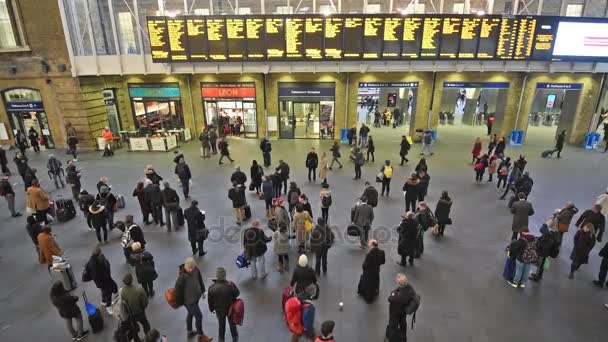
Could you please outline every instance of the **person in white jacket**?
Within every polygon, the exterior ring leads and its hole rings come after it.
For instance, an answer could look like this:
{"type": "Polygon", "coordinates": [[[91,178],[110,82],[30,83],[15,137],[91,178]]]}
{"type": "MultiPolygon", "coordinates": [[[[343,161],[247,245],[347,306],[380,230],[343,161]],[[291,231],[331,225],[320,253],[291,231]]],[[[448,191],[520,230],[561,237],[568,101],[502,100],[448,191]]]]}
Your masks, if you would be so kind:
{"type": "Polygon", "coordinates": [[[608,216],[608,188],[607,188],[605,193],[602,194],[598,196],[595,204],[599,205],[603,208],[602,209],[601,211],[604,216],[608,216]]]}

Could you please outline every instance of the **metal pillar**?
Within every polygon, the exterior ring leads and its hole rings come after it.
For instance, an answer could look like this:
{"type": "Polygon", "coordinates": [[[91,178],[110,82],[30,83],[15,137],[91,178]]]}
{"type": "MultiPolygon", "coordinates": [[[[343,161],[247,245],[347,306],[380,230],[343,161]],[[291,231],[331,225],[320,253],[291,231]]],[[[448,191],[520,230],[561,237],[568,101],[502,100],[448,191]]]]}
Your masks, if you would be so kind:
{"type": "Polygon", "coordinates": [[[528,74],[526,74],[523,81],[522,88],[520,95],[517,112],[515,120],[515,122],[513,130],[517,130],[518,125],[521,112],[522,103],[523,101],[523,96],[525,91],[526,83],[527,85],[528,74]]]}

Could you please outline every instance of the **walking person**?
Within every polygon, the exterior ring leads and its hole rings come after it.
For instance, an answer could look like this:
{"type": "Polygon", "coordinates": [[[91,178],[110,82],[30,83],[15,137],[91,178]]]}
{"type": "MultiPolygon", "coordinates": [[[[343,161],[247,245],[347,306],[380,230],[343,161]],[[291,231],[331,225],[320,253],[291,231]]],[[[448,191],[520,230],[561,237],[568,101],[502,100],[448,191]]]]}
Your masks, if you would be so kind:
{"type": "Polygon", "coordinates": [[[190,198],[189,194],[190,190],[190,184],[192,176],[189,166],[186,163],[183,157],[179,159],[177,165],[175,166],[175,170],[174,172],[177,176],[180,182],[181,187],[183,192],[184,198],[190,198]]]}
{"type": "Polygon", "coordinates": [[[399,235],[397,251],[401,259],[397,264],[404,267],[407,266],[407,262],[409,261],[410,266],[414,266],[414,260],[416,257],[416,252],[420,230],[418,222],[414,218],[414,214],[412,211],[408,211],[402,216],[402,220],[397,229],[399,235]]]}
{"type": "Polygon", "coordinates": [[[236,181],[232,183],[233,187],[228,191],[228,197],[232,202],[232,204],[235,216],[236,224],[239,225],[246,219],[244,209],[247,203],[246,204],[245,185],[239,185],[236,181]]]}
{"type": "Polygon", "coordinates": [[[367,156],[366,161],[369,161],[370,159],[370,153],[372,158],[371,161],[374,162],[375,162],[375,144],[373,139],[371,135],[368,136],[367,147],[367,156]]]}
{"type": "Polygon", "coordinates": [[[388,198],[390,190],[390,185],[393,175],[393,168],[391,164],[390,160],[385,160],[385,162],[383,166],[380,171],[380,172],[382,176],[381,178],[382,184],[381,196],[384,196],[386,192],[386,195],[388,198]]]}
{"type": "Polygon", "coordinates": [[[488,165],[488,169],[487,167],[489,177],[487,182],[492,182],[493,176],[496,173],[498,165],[498,161],[496,156],[494,155],[492,155],[489,159],[488,165]]]}
{"type": "Polygon", "coordinates": [[[278,272],[289,271],[289,259],[288,255],[289,249],[289,242],[290,238],[288,229],[288,225],[277,224],[277,230],[273,233],[274,247],[274,251],[277,256],[278,260],[278,265],[276,268],[278,272]]]}
{"type": "Polygon", "coordinates": [[[56,307],[61,318],[65,320],[68,331],[74,341],[79,341],[85,338],[89,333],[89,331],[84,329],[82,314],[77,304],[79,298],[73,295],[68,291],[65,288],[61,281],[57,281],[51,286],[50,297],[52,304],[56,307]],[[77,327],[75,330],[73,323],[74,319],[76,321],[77,327]]]}
{"type": "Polygon", "coordinates": [[[105,208],[105,213],[107,217],[107,223],[110,229],[114,229],[114,210],[116,209],[117,201],[116,197],[112,194],[110,186],[105,186],[105,185],[100,188],[100,192],[97,194],[95,199],[105,208]]]}
{"type": "Polygon", "coordinates": [[[27,138],[24,133],[20,130],[17,130],[17,132],[15,136],[15,147],[20,150],[21,155],[25,156],[26,149],[28,148],[27,138]]]}
{"type": "Polygon", "coordinates": [[[377,240],[371,239],[368,243],[369,248],[362,265],[362,273],[357,288],[357,292],[368,304],[372,303],[379,293],[380,279],[380,269],[383,264],[385,264],[385,252],[379,248],[377,240]]]}
{"type": "Polygon", "coordinates": [[[402,135],[400,145],[400,150],[399,154],[401,158],[401,162],[400,165],[403,166],[405,162],[406,163],[410,161],[407,157],[407,156],[411,147],[411,145],[405,135],[402,135]]]}
{"type": "Polygon", "coordinates": [[[552,153],[557,152],[557,158],[561,158],[560,154],[561,154],[564,145],[566,134],[566,130],[561,130],[563,131],[556,136],[556,141],[555,148],[552,152],[552,153]]]}
{"type": "Polygon", "coordinates": [[[40,152],[40,138],[38,132],[33,128],[35,127],[30,127],[29,131],[28,132],[28,137],[30,141],[30,145],[34,150],[36,152],[40,152]]]}
{"type": "Polygon", "coordinates": [[[431,150],[432,141],[432,137],[431,132],[427,130],[427,131],[424,132],[422,139],[422,150],[420,154],[421,155],[427,155],[432,155],[434,154],[431,150]]]}
{"type": "Polygon", "coordinates": [[[261,191],[262,182],[262,178],[264,174],[263,169],[257,162],[258,161],[254,160],[252,161],[252,165],[250,168],[250,173],[251,179],[250,190],[251,190],[255,189],[256,193],[256,195],[259,195],[261,191]]]}
{"type": "Polygon", "coordinates": [[[7,202],[8,207],[10,214],[11,212],[11,217],[18,217],[22,215],[21,213],[16,211],[15,206],[15,193],[10,182],[9,174],[5,174],[0,182],[0,196],[3,196],[7,202]]]}
{"type": "MultiPolygon", "coordinates": [[[[497,179],[498,179],[497,185],[496,188],[499,189],[500,187],[501,181],[503,185],[503,189],[505,189],[507,185],[507,181],[511,166],[511,161],[510,157],[505,158],[507,159],[501,160],[501,161],[498,167],[497,179]]],[[[495,154],[492,156],[496,156],[495,154]]]]}
{"type": "Polygon", "coordinates": [[[474,164],[480,155],[482,150],[482,144],[480,136],[479,138],[478,136],[475,140],[472,151],[472,162],[470,163],[474,164]]]}
{"type": "Polygon", "coordinates": [[[356,205],[355,208],[353,220],[353,224],[359,227],[360,231],[360,243],[359,247],[363,250],[366,246],[369,238],[369,232],[374,219],[374,214],[373,209],[367,202],[367,198],[363,196],[360,199],[360,204],[356,205]]]}
{"type": "Polygon", "coordinates": [[[265,168],[266,168],[270,167],[271,163],[271,156],[272,146],[270,141],[265,137],[266,138],[263,138],[260,144],[260,148],[262,152],[263,156],[263,163],[265,168]]]}
{"type": "Polygon", "coordinates": [[[329,209],[332,204],[332,197],[331,192],[329,188],[329,184],[323,182],[319,197],[320,198],[322,217],[326,223],[329,223],[329,209]]]}
{"type": "Polygon", "coordinates": [[[79,202],[80,193],[81,189],[81,180],[80,182],[81,175],[80,170],[77,169],[75,164],[71,163],[67,166],[66,178],[66,182],[70,187],[74,201],[79,202]]]}
{"type": "Polygon", "coordinates": [[[518,167],[514,166],[511,170],[511,171],[509,175],[507,185],[503,194],[499,199],[504,200],[507,194],[511,191],[513,191],[516,195],[517,193],[515,187],[515,185],[523,175],[521,169],[518,167]]]}
{"type": "Polygon", "coordinates": [[[310,182],[314,180],[316,183],[316,170],[318,166],[318,156],[314,148],[311,148],[306,157],[305,166],[307,167],[308,171],[308,181],[310,182]],[[312,173],[312,177],[311,179],[311,175],[312,173]]]}
{"type": "Polygon", "coordinates": [[[193,256],[197,253],[201,257],[208,253],[204,250],[204,242],[207,238],[209,232],[205,224],[206,213],[198,208],[198,201],[192,200],[189,208],[184,211],[184,217],[188,226],[187,230],[188,236],[193,256]]]}
{"type": "Polygon", "coordinates": [[[506,147],[506,139],[503,135],[497,143],[495,148],[494,149],[494,154],[498,156],[499,158],[503,158],[506,147]]]}
{"type": "Polygon", "coordinates": [[[324,275],[327,271],[327,257],[328,251],[334,240],[334,235],[329,226],[328,228],[327,221],[321,217],[317,219],[317,225],[312,229],[310,241],[311,250],[315,256],[315,272],[318,277],[321,273],[321,268],[324,275]]]}
{"type": "Polygon", "coordinates": [[[322,152],[320,162],[320,166],[319,177],[322,181],[322,184],[327,184],[327,177],[329,168],[328,163],[327,155],[326,152],[322,152]]]}
{"type": "Polygon", "coordinates": [[[163,221],[163,212],[162,208],[163,202],[163,198],[162,191],[159,185],[155,184],[147,178],[144,182],[144,195],[146,206],[150,208],[153,220],[156,225],[160,224],[161,227],[165,225],[163,221]]]}
{"type": "Polygon", "coordinates": [[[391,292],[388,299],[389,303],[389,321],[386,330],[385,338],[390,342],[403,342],[407,341],[407,311],[412,301],[414,301],[417,295],[412,286],[408,282],[407,277],[403,274],[400,273],[396,275],[397,288],[391,292]]]}
{"type": "Polygon", "coordinates": [[[217,318],[219,327],[218,336],[220,342],[225,341],[226,320],[228,323],[231,335],[233,341],[238,341],[238,334],[237,327],[230,315],[231,311],[231,307],[241,293],[235,284],[235,283],[226,279],[226,270],[222,267],[218,267],[216,270],[216,279],[213,280],[213,284],[209,287],[208,294],[208,301],[209,311],[215,314],[217,318]]]}
{"type": "Polygon", "coordinates": [[[196,265],[195,261],[192,257],[188,257],[185,261],[179,268],[179,274],[174,287],[176,292],[177,302],[185,307],[187,311],[186,325],[188,338],[198,336],[198,342],[209,342],[213,339],[205,335],[202,326],[203,316],[199,304],[200,298],[205,296],[206,289],[200,271],[196,265]],[[196,331],[192,331],[192,321],[194,317],[196,331]]]}
{"type": "MultiPolygon", "coordinates": [[[[205,129],[199,136],[199,141],[201,141],[201,145],[200,154],[203,159],[210,158],[211,158],[210,153],[211,146],[209,132],[205,129]]],[[[214,150],[214,155],[215,153],[215,148],[214,150]]]]}
{"type": "Polygon", "coordinates": [[[219,164],[223,164],[222,160],[225,156],[232,164],[234,161],[230,156],[229,145],[225,138],[221,138],[220,142],[218,143],[218,147],[220,151],[220,155],[219,164]]]}
{"type": "Polygon", "coordinates": [[[139,341],[137,334],[139,330],[136,326],[137,322],[141,325],[145,335],[149,332],[151,328],[145,312],[148,305],[148,294],[145,290],[133,284],[133,277],[131,273],[127,273],[122,280],[124,286],[120,290],[120,296],[122,303],[126,308],[128,313],[128,319],[133,326],[135,326],[135,341],[139,341]]]}
{"type": "Polygon", "coordinates": [[[599,271],[598,278],[597,280],[593,280],[593,282],[597,287],[601,288],[604,286],[605,282],[607,287],[608,285],[606,282],[606,278],[608,273],[608,241],[599,252],[599,256],[602,258],[599,271]]]}
{"type": "Polygon", "coordinates": [[[38,180],[34,179],[32,182],[31,186],[27,188],[27,208],[29,208],[33,211],[37,221],[43,223],[48,224],[48,220],[47,215],[49,211],[50,205],[50,198],[47,192],[42,189],[38,180]]]}
{"type": "Polygon", "coordinates": [[[511,240],[517,240],[517,235],[522,227],[528,227],[529,223],[529,217],[535,214],[532,204],[525,199],[525,194],[520,192],[517,196],[518,200],[513,203],[511,207],[511,213],[513,214],[512,229],[512,233],[511,240]]]}
{"type": "Polygon", "coordinates": [[[181,210],[180,205],[179,206],[180,201],[179,197],[176,191],[170,187],[170,183],[165,181],[163,185],[164,189],[162,191],[162,201],[164,209],[166,221],[167,228],[170,233],[174,225],[176,230],[179,229],[180,224],[178,220],[178,211],[181,210]]]}
{"type": "Polygon", "coordinates": [[[493,134],[490,139],[488,143],[488,149],[487,154],[491,156],[492,156],[495,148],[498,142],[497,134],[493,134]]]}
{"type": "Polygon", "coordinates": [[[155,293],[153,285],[153,281],[157,279],[158,275],[155,269],[155,265],[153,256],[143,246],[141,242],[134,242],[131,246],[132,251],[129,257],[130,264],[135,267],[135,271],[138,283],[142,286],[147,297],[153,297],[155,293]]]}
{"type": "Polygon", "coordinates": [[[28,158],[26,157],[24,152],[17,152],[14,157],[13,160],[17,168],[17,170],[19,174],[25,183],[25,181],[26,171],[30,169],[30,168],[28,164],[28,158]]]}
{"type": "MultiPolygon", "coordinates": [[[[279,164],[276,170],[279,173],[281,181],[282,181],[284,194],[287,194],[288,186],[288,181],[290,177],[290,169],[289,164],[282,160],[279,160],[279,164]]],[[[280,194],[276,197],[280,197],[280,194]]]]}
{"type": "Polygon", "coordinates": [[[594,232],[598,242],[601,242],[605,228],[605,216],[601,213],[602,207],[599,205],[594,205],[592,208],[585,211],[580,215],[575,225],[580,228],[584,227],[587,223],[591,223],[593,227],[594,232]]]}
{"type": "Polygon", "coordinates": [[[217,154],[217,142],[218,136],[215,128],[211,128],[208,133],[210,146],[211,146],[212,154],[215,155],[217,154]]]}
{"type": "Polygon", "coordinates": [[[0,171],[2,174],[9,175],[9,177],[11,173],[8,167],[8,160],[6,155],[6,151],[2,148],[0,148],[0,171]]]}
{"type": "Polygon", "coordinates": [[[339,143],[336,139],[330,149],[332,153],[332,160],[329,168],[331,171],[335,161],[339,166],[339,168],[342,168],[342,165],[339,159],[341,156],[340,151],[340,147],[339,143]]]}
{"type": "Polygon", "coordinates": [[[352,180],[357,180],[361,179],[362,172],[361,168],[363,165],[365,161],[363,154],[360,148],[359,147],[355,147],[354,152],[354,157],[350,157],[353,159],[354,164],[355,176],[352,180]]]}
{"type": "Polygon", "coordinates": [[[418,199],[420,190],[420,181],[416,173],[412,173],[409,179],[407,179],[403,187],[404,194],[405,200],[405,212],[412,211],[416,211],[416,202],[418,199]]]}
{"type": "Polygon", "coordinates": [[[519,239],[512,241],[509,247],[509,254],[510,258],[515,260],[516,266],[514,277],[512,280],[508,282],[512,287],[519,288],[525,288],[529,275],[531,265],[536,264],[539,258],[534,236],[529,231],[528,226],[524,226],[519,229],[519,239]]]}
{"type": "Polygon", "coordinates": [[[443,191],[439,200],[437,203],[435,211],[435,216],[437,220],[437,224],[439,225],[439,236],[444,236],[445,226],[451,224],[451,220],[450,215],[452,204],[453,203],[447,191],[443,191]]]}
{"type": "Polygon", "coordinates": [[[77,134],[75,129],[72,125],[71,122],[67,122],[66,125],[66,132],[68,149],[67,153],[72,154],[73,158],[73,161],[77,161],[77,147],[79,140],[78,142],[77,134]]]}
{"type": "Polygon", "coordinates": [[[54,182],[57,189],[60,189],[59,184],[61,184],[61,188],[65,188],[65,184],[62,175],[64,172],[62,168],[62,163],[51,153],[48,158],[47,165],[48,174],[54,182]]]}
{"type": "Polygon", "coordinates": [[[105,257],[100,247],[98,246],[93,249],[91,256],[86,264],[83,276],[83,280],[87,279],[94,282],[96,286],[101,292],[102,302],[106,305],[106,310],[109,315],[113,315],[112,304],[112,294],[117,293],[118,289],[116,282],[112,279],[110,263],[105,257]]]}
{"type": "Polygon", "coordinates": [[[252,226],[243,232],[243,247],[246,255],[251,264],[251,274],[253,279],[257,278],[258,274],[257,270],[259,265],[260,271],[260,275],[262,279],[266,278],[268,274],[266,271],[265,262],[265,254],[267,250],[266,244],[272,240],[271,238],[267,237],[260,227],[260,221],[256,219],[252,222],[252,226]]]}
{"type": "Polygon", "coordinates": [[[564,208],[560,210],[555,217],[557,229],[559,233],[559,241],[560,247],[563,240],[563,235],[569,231],[569,227],[574,216],[578,213],[578,209],[573,202],[567,202],[564,208]]]}
{"type": "Polygon", "coordinates": [[[582,228],[577,231],[574,237],[574,245],[570,257],[571,261],[572,261],[570,270],[569,279],[574,279],[574,272],[578,270],[581,265],[588,263],[589,258],[589,254],[595,245],[596,241],[594,234],[595,234],[595,230],[593,225],[590,221],[582,226],[582,228]]]}
{"type": "Polygon", "coordinates": [[[88,218],[87,219],[89,226],[95,229],[97,240],[100,245],[102,242],[101,232],[103,229],[103,243],[108,243],[107,242],[108,228],[108,220],[106,212],[107,209],[100,202],[96,200],[89,208],[88,218]]]}
{"type": "Polygon", "coordinates": [[[477,161],[474,166],[474,169],[476,173],[476,183],[478,183],[482,182],[485,171],[488,166],[488,162],[487,155],[484,154],[482,157],[477,159],[477,161]]]}

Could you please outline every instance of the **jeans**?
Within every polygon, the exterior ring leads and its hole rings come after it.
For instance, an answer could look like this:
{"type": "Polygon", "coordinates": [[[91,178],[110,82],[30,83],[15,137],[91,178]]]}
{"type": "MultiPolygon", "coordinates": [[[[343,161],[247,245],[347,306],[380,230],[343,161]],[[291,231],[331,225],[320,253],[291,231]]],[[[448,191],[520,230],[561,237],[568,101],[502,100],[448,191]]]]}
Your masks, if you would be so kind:
{"type": "Polygon", "coordinates": [[[72,154],[73,158],[76,159],[77,159],[77,145],[69,145],[68,154],[72,154]]]}
{"type": "Polygon", "coordinates": [[[172,209],[166,206],[164,207],[166,222],[167,228],[170,232],[173,224],[177,229],[178,225],[177,214],[177,209],[172,209]]]}
{"type": "Polygon", "coordinates": [[[544,271],[544,265],[546,261],[546,257],[542,257],[541,261],[540,266],[537,267],[536,276],[538,279],[542,279],[542,278],[544,271]]]}
{"type": "Polygon", "coordinates": [[[8,205],[9,210],[12,216],[15,216],[16,213],[15,208],[15,195],[11,193],[12,194],[6,194],[5,197],[6,200],[8,205]]]}
{"type": "Polygon", "coordinates": [[[71,189],[73,198],[77,203],[79,200],[79,196],[81,189],[81,187],[79,186],[70,185],[71,189]]]}
{"type": "Polygon", "coordinates": [[[191,304],[184,304],[188,314],[187,315],[186,326],[187,324],[187,331],[192,331],[192,320],[194,317],[195,321],[196,331],[198,335],[204,335],[202,327],[202,319],[203,317],[198,302],[191,304]]]}
{"type": "Polygon", "coordinates": [[[190,243],[193,255],[194,254],[198,252],[200,257],[204,251],[204,240],[191,240],[190,243]]]}
{"type": "Polygon", "coordinates": [[[102,243],[101,234],[101,230],[103,230],[103,241],[107,242],[107,236],[108,234],[107,225],[105,225],[101,226],[95,227],[96,235],[98,242],[102,243]]]}
{"type": "Polygon", "coordinates": [[[322,214],[322,218],[326,220],[325,221],[327,224],[329,221],[329,208],[323,208],[322,206],[321,210],[322,214]]]}
{"type": "Polygon", "coordinates": [[[213,154],[217,154],[217,147],[216,140],[212,140],[211,142],[210,140],[211,149],[213,154]]]}
{"type": "Polygon", "coordinates": [[[360,136],[360,140],[359,145],[363,147],[367,146],[368,137],[366,136],[360,136]]]}
{"type": "Polygon", "coordinates": [[[431,144],[423,143],[422,150],[421,154],[425,156],[428,151],[429,156],[433,154],[431,150],[431,144]]]}
{"type": "Polygon", "coordinates": [[[253,278],[257,278],[257,263],[259,263],[260,270],[261,274],[261,276],[265,276],[266,275],[265,264],[265,255],[255,257],[251,257],[250,264],[251,262],[251,273],[253,278]]]}
{"type": "Polygon", "coordinates": [[[320,274],[322,268],[324,273],[328,272],[327,271],[327,260],[328,248],[326,247],[322,247],[321,249],[315,252],[315,273],[320,274]]]}
{"type": "Polygon", "coordinates": [[[78,316],[71,318],[65,318],[66,324],[68,330],[72,336],[72,337],[81,336],[83,335],[83,330],[84,332],[83,325],[83,319],[81,314],[78,314],[78,316]],[[77,332],[74,328],[73,324],[73,320],[76,320],[77,326],[77,332]]]}
{"type": "Polygon", "coordinates": [[[332,161],[329,167],[330,168],[332,168],[334,164],[335,161],[341,168],[342,166],[342,164],[340,162],[338,157],[334,156],[332,157],[332,161]]]}
{"type": "MultiPolygon", "coordinates": [[[[284,194],[287,194],[288,188],[288,179],[286,178],[284,179],[282,179],[283,186],[284,192],[284,194]]],[[[277,197],[280,197],[280,193],[279,191],[279,196],[277,197]]]]}
{"type": "Polygon", "coordinates": [[[227,155],[222,154],[220,157],[219,162],[221,164],[224,157],[229,158],[227,159],[231,161],[229,162],[231,162],[235,161],[231,158],[229,157],[231,156],[227,155]]]}
{"type": "Polygon", "coordinates": [[[357,179],[361,179],[361,165],[355,164],[354,169],[355,167],[355,177],[353,178],[357,179]]]}
{"type": "Polygon", "coordinates": [[[231,335],[233,340],[239,339],[238,338],[238,334],[237,327],[227,315],[227,313],[221,312],[221,313],[216,311],[216,315],[218,320],[219,328],[218,337],[219,341],[224,341],[225,339],[226,321],[228,321],[228,325],[229,325],[231,335]]]}
{"type": "Polygon", "coordinates": [[[61,184],[61,188],[63,188],[65,187],[65,183],[64,183],[63,179],[60,174],[55,174],[51,173],[51,175],[53,179],[55,185],[58,190],[59,188],[59,183],[61,184]]]}
{"type": "Polygon", "coordinates": [[[180,179],[180,182],[183,192],[185,198],[189,197],[190,185],[190,179],[180,179]]]}
{"type": "Polygon", "coordinates": [[[316,168],[308,167],[308,180],[311,181],[311,173],[312,175],[312,180],[316,181],[316,168]]]}
{"type": "Polygon", "coordinates": [[[416,198],[407,198],[406,196],[405,201],[405,210],[406,212],[411,210],[413,213],[416,209],[416,198]]]}
{"type": "Polygon", "coordinates": [[[516,266],[515,275],[512,282],[516,284],[521,284],[525,285],[528,279],[528,276],[531,268],[530,264],[526,264],[521,262],[518,260],[516,260],[516,266]]]}
{"type": "Polygon", "coordinates": [[[386,194],[388,197],[390,190],[390,186],[391,178],[384,177],[382,180],[382,189],[381,194],[384,195],[386,190],[386,194]]]}
{"type": "Polygon", "coordinates": [[[264,152],[263,155],[264,165],[265,167],[269,167],[271,164],[271,156],[270,152],[264,152]]]}
{"type": "Polygon", "coordinates": [[[150,326],[149,321],[148,321],[144,311],[144,313],[141,313],[133,315],[131,317],[133,324],[140,323],[143,329],[145,335],[146,334],[150,331],[150,326]]]}

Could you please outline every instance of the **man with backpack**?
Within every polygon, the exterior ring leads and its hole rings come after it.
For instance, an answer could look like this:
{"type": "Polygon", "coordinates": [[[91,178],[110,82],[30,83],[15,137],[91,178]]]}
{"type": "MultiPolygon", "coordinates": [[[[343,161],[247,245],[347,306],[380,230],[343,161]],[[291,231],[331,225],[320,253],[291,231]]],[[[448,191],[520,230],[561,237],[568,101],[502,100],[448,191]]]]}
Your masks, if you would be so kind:
{"type": "Polygon", "coordinates": [[[546,224],[543,224],[540,230],[542,235],[536,239],[536,246],[539,258],[541,258],[541,260],[537,267],[536,273],[531,274],[529,277],[530,280],[537,282],[541,280],[544,272],[544,267],[547,257],[555,258],[558,256],[560,247],[559,237],[559,233],[555,231],[551,231],[546,224]]]}
{"type": "Polygon", "coordinates": [[[52,154],[50,154],[48,159],[47,164],[48,173],[51,179],[53,179],[55,185],[58,190],[59,188],[59,183],[61,183],[61,188],[65,188],[65,184],[63,180],[62,175],[64,172],[62,168],[62,163],[52,154]]]}
{"type": "Polygon", "coordinates": [[[232,282],[226,280],[226,270],[222,267],[218,267],[216,271],[216,278],[213,282],[208,291],[208,299],[209,311],[216,314],[219,326],[218,337],[219,341],[225,341],[226,320],[228,320],[231,336],[233,341],[238,341],[238,334],[237,327],[234,320],[233,315],[238,314],[235,312],[231,312],[233,308],[233,304],[236,302],[240,292],[236,285],[232,282]]]}
{"type": "Polygon", "coordinates": [[[126,323],[134,329],[133,336],[135,341],[139,341],[139,337],[137,335],[138,328],[136,326],[137,323],[141,324],[145,335],[150,331],[150,324],[146,316],[145,310],[148,305],[148,298],[142,287],[133,284],[133,277],[131,273],[127,273],[123,278],[124,287],[119,290],[118,302],[113,310],[115,315],[119,316],[118,319],[126,323]]]}
{"type": "Polygon", "coordinates": [[[524,288],[526,285],[531,265],[537,263],[539,256],[534,236],[530,233],[528,228],[524,226],[519,231],[520,238],[512,242],[509,246],[509,257],[515,260],[516,266],[514,277],[511,281],[508,281],[509,285],[516,288],[524,288]]]}
{"type": "Polygon", "coordinates": [[[393,174],[393,168],[391,164],[390,160],[385,160],[385,164],[381,169],[380,171],[381,175],[380,179],[382,183],[382,187],[381,196],[384,196],[386,191],[386,196],[388,197],[389,196],[390,188],[390,184],[393,174]]]}
{"type": "Polygon", "coordinates": [[[324,274],[327,272],[327,254],[329,249],[333,244],[335,237],[330,227],[328,227],[324,218],[321,217],[317,219],[317,224],[311,232],[310,243],[311,249],[315,256],[315,272],[318,277],[321,272],[321,266],[324,274]]]}
{"type": "Polygon", "coordinates": [[[389,321],[386,330],[385,338],[390,342],[402,342],[407,341],[407,315],[413,315],[412,322],[412,327],[415,320],[415,315],[420,303],[420,298],[416,293],[413,288],[408,282],[407,278],[404,274],[400,273],[396,275],[396,280],[398,287],[392,291],[388,298],[389,306],[389,321]]]}
{"type": "Polygon", "coordinates": [[[144,236],[143,231],[138,225],[133,222],[133,215],[127,215],[123,224],[118,226],[122,233],[121,240],[121,244],[123,248],[123,252],[127,263],[131,262],[130,261],[130,257],[132,252],[132,245],[136,242],[140,243],[140,244],[143,249],[146,243],[144,236]]]}

